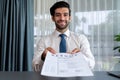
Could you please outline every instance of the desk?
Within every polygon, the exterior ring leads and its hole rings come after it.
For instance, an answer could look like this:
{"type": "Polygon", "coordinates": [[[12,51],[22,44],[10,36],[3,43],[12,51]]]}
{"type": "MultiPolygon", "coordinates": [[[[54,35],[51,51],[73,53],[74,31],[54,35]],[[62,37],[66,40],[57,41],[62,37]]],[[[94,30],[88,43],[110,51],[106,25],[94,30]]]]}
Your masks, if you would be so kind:
{"type": "Polygon", "coordinates": [[[95,70],[94,75],[93,77],[78,77],[64,78],[60,78],[50,77],[40,76],[39,73],[33,72],[0,72],[0,80],[120,80],[119,78],[114,77],[110,76],[104,71],[98,72],[100,71],[96,71],[95,70]]]}

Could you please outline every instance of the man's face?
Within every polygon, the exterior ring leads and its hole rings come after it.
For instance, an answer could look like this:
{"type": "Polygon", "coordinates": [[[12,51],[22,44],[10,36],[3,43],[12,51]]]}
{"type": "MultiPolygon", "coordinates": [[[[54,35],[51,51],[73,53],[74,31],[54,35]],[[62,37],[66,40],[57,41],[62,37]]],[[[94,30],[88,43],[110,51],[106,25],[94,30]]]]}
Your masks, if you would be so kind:
{"type": "Polygon", "coordinates": [[[55,11],[54,17],[53,15],[52,18],[55,23],[56,27],[56,29],[61,30],[62,30],[66,29],[70,21],[71,16],[69,16],[69,12],[68,8],[57,8],[55,11]]]}

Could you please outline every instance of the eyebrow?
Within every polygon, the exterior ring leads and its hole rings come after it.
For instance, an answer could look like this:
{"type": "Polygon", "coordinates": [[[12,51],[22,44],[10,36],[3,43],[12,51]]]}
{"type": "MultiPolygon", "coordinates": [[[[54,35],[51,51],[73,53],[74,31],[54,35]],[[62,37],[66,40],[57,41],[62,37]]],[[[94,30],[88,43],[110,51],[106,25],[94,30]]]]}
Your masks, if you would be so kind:
{"type": "Polygon", "coordinates": [[[54,14],[70,14],[66,12],[64,13],[58,13],[60,12],[54,14]]]}

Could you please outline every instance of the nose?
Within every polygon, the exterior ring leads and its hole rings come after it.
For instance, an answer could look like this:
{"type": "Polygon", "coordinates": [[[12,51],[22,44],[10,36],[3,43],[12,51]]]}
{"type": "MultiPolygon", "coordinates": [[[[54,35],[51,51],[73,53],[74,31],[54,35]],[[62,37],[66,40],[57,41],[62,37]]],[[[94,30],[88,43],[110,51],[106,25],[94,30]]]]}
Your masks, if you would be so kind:
{"type": "Polygon", "coordinates": [[[61,20],[64,20],[65,18],[64,14],[63,16],[62,14],[60,17],[61,20]]]}

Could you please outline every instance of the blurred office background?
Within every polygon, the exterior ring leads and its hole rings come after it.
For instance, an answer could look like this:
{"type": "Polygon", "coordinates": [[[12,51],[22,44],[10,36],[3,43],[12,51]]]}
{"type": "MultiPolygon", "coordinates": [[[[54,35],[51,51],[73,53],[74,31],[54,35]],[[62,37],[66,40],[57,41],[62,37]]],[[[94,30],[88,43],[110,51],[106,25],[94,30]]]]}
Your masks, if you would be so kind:
{"type": "MultiPolygon", "coordinates": [[[[115,43],[114,40],[114,35],[119,34],[120,32],[120,4],[119,6],[120,0],[64,0],[62,1],[66,1],[71,5],[72,15],[72,20],[70,25],[70,29],[78,34],[84,34],[88,37],[91,47],[92,52],[95,57],[96,64],[94,70],[98,71],[109,70],[119,70],[118,68],[114,69],[114,67],[116,64],[117,62],[119,65],[119,58],[115,58],[114,55],[116,54],[120,54],[116,51],[113,50],[113,47],[118,45],[118,43],[115,43]]],[[[36,48],[36,45],[39,39],[43,36],[49,34],[54,30],[55,26],[51,19],[50,13],[49,10],[51,6],[52,5],[57,1],[61,1],[59,0],[34,0],[34,48],[36,48]]]]}
{"type": "MultiPolygon", "coordinates": [[[[32,59],[34,52],[36,49],[36,45],[41,37],[49,34],[54,30],[55,26],[51,19],[50,13],[49,10],[52,5],[57,1],[61,1],[59,0],[0,0],[0,52],[0,71],[32,71],[32,59]]],[[[114,35],[119,34],[120,32],[120,26],[119,28],[120,22],[120,0],[63,0],[67,2],[71,5],[72,15],[72,20],[70,26],[70,30],[71,30],[78,34],[84,34],[88,37],[93,55],[95,56],[96,65],[94,71],[99,71],[120,70],[120,61],[119,54],[117,50],[113,50],[113,47],[120,45],[120,43],[116,43],[114,40],[114,35]],[[116,57],[114,56],[117,55],[116,57]]]]}

